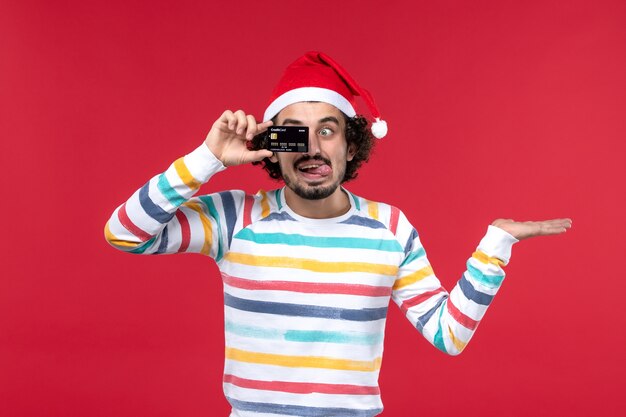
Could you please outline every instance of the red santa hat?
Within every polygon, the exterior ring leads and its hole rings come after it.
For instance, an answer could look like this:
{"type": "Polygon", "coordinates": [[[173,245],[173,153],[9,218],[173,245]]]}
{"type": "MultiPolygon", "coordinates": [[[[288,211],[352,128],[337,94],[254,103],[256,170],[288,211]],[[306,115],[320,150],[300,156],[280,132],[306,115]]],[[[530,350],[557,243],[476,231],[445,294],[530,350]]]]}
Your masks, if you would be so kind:
{"type": "Polygon", "coordinates": [[[263,120],[268,121],[278,114],[282,109],[293,103],[308,101],[324,102],[335,106],[349,117],[354,117],[356,113],[355,108],[355,96],[361,96],[375,120],[371,127],[373,135],[377,138],[383,138],[387,133],[387,125],[385,121],[381,120],[379,111],[370,93],[365,89],[359,86],[353,78],[338,64],[326,55],[320,52],[308,52],[303,56],[299,58],[287,67],[278,84],[271,95],[270,102],[264,114],[263,120]]]}

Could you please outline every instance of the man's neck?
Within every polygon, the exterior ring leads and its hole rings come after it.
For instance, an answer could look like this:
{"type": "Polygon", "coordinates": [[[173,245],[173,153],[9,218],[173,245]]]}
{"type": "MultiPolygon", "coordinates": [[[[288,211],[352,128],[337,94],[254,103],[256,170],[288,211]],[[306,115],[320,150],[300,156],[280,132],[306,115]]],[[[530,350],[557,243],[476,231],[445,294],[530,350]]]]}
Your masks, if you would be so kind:
{"type": "Polygon", "coordinates": [[[306,218],[319,219],[324,219],[338,217],[348,212],[351,207],[349,196],[339,186],[333,194],[326,198],[317,200],[306,199],[299,196],[286,186],[285,191],[285,199],[288,206],[297,214],[306,218]]]}

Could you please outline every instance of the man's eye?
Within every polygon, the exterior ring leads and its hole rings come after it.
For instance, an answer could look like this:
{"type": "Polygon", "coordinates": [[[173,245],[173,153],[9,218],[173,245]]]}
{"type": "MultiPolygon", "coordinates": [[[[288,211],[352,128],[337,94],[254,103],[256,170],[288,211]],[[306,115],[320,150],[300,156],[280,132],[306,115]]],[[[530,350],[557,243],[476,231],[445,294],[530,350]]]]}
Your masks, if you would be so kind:
{"type": "Polygon", "coordinates": [[[334,132],[329,128],[324,128],[320,130],[319,133],[322,136],[328,136],[334,132]]]}

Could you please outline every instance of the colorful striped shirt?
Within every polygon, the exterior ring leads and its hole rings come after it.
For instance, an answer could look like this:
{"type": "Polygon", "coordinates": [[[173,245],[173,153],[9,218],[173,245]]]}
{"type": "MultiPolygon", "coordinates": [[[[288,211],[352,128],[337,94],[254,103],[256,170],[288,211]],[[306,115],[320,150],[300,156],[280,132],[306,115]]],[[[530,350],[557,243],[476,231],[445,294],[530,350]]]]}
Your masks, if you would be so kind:
{"type": "Polygon", "coordinates": [[[383,408],[378,385],[387,309],[391,298],[421,334],[441,351],[453,355],[460,353],[469,341],[504,278],[502,267],[508,262],[514,237],[492,225],[467,264],[467,268],[450,294],[443,288],[433,272],[417,232],[401,211],[390,205],[364,199],[347,192],[352,207],[345,215],[329,219],[308,219],[293,212],[286,203],[283,188],[248,196],[242,191],[230,191],[193,197],[199,186],[225,167],[203,146],[177,160],[163,173],[154,177],[115,211],[105,228],[106,239],[116,248],[134,254],[154,254],[196,252],[210,256],[217,262],[223,279],[226,345],[223,387],[234,417],[271,416],[303,416],[368,417],[380,414],[383,408]]]}

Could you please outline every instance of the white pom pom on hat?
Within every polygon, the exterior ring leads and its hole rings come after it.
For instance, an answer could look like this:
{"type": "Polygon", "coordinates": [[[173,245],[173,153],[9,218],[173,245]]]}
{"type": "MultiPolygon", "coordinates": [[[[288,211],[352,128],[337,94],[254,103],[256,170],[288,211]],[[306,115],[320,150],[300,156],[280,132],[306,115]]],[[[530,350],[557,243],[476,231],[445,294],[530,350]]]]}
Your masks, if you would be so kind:
{"type": "Polygon", "coordinates": [[[375,122],[372,125],[371,129],[373,134],[376,138],[381,139],[387,134],[388,130],[387,124],[386,121],[379,119],[381,118],[376,118],[375,122]]]}
{"type": "Polygon", "coordinates": [[[268,121],[278,114],[281,110],[291,104],[306,101],[315,101],[324,102],[335,106],[349,117],[355,117],[355,96],[361,96],[375,120],[371,127],[373,135],[380,140],[388,133],[387,123],[380,118],[380,113],[370,93],[359,85],[342,67],[324,53],[311,51],[299,58],[287,67],[272,94],[263,117],[263,121],[268,121]]]}

